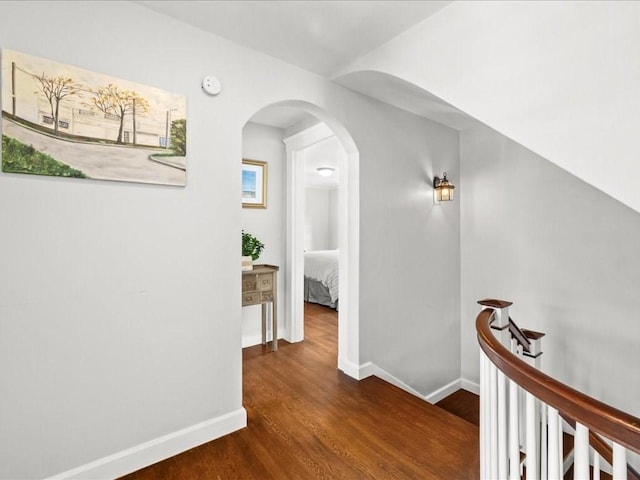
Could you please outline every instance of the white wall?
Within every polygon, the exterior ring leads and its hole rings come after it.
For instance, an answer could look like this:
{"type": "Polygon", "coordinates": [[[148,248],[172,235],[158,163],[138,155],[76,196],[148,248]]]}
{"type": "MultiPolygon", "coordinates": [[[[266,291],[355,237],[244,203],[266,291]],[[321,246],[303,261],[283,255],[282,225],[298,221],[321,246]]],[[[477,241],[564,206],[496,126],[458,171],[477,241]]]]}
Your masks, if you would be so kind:
{"type": "Polygon", "coordinates": [[[461,133],[461,196],[462,348],[462,373],[465,378],[478,382],[479,353],[474,324],[479,308],[475,301],[489,297],[512,301],[511,316],[521,327],[547,333],[543,340],[543,370],[574,387],[632,414],[639,415],[640,384],[636,381],[640,352],[637,347],[640,330],[636,315],[640,308],[640,258],[637,253],[640,242],[640,215],[636,212],[491,129],[483,127],[461,133]]]}
{"type": "Polygon", "coordinates": [[[328,210],[329,218],[329,228],[328,249],[332,250],[338,248],[338,219],[339,197],[339,188],[334,188],[329,190],[329,206],[328,210]]]}
{"type": "Polygon", "coordinates": [[[458,201],[433,206],[432,179],[446,170],[453,185],[459,180],[458,132],[441,125],[387,106],[382,108],[389,123],[379,130],[371,129],[368,134],[371,140],[361,151],[364,158],[377,154],[380,160],[361,165],[361,272],[360,276],[361,320],[365,325],[361,332],[362,357],[371,361],[421,394],[426,395],[459,378],[460,286],[460,205],[458,201]]]}
{"type": "MultiPolygon", "coordinates": [[[[455,204],[437,210],[429,205],[429,169],[446,170],[456,180],[457,136],[452,132],[352,93],[317,76],[164,17],[131,2],[22,2],[0,2],[0,46],[187,95],[188,172],[186,188],[0,174],[0,333],[0,478],[40,478],[78,467],[82,478],[83,465],[122,452],[118,458],[135,457],[126,468],[157,457],[145,457],[144,444],[166,436],[204,442],[215,434],[189,436],[193,425],[208,425],[232,417],[242,420],[242,314],[237,252],[243,221],[240,174],[243,151],[243,128],[252,114],[272,103],[295,98],[320,107],[350,132],[360,151],[361,191],[361,346],[364,353],[355,363],[373,360],[423,389],[459,376],[459,336],[458,218],[455,204]],[[201,79],[212,73],[222,81],[223,93],[211,98],[200,89],[201,79]],[[425,278],[425,267],[436,270],[447,265],[451,272],[444,284],[425,278]]],[[[169,455],[180,449],[170,442],[162,454],[169,455]]]]}
{"type": "MultiPolygon", "coordinates": [[[[282,141],[284,130],[250,122],[243,129],[242,145],[244,158],[268,162],[267,171],[267,209],[242,208],[242,229],[255,235],[266,245],[260,258],[254,263],[276,265],[280,267],[278,275],[278,318],[279,332],[283,332],[285,322],[284,311],[286,293],[284,287],[285,257],[285,203],[286,197],[285,182],[286,166],[284,145],[282,141]]],[[[259,344],[261,340],[261,306],[257,305],[242,308],[242,347],[259,344]]]]}
{"type": "Polygon", "coordinates": [[[337,248],[337,215],[331,209],[332,205],[331,200],[332,196],[332,192],[337,192],[337,189],[305,187],[305,240],[304,245],[305,251],[327,250],[337,248]]]}
{"type": "Polygon", "coordinates": [[[426,20],[355,62],[340,73],[373,70],[394,75],[421,87],[635,209],[640,211],[640,164],[637,160],[637,134],[640,123],[640,64],[637,60],[640,55],[640,2],[606,1],[575,2],[571,1],[456,1],[426,20]]]}

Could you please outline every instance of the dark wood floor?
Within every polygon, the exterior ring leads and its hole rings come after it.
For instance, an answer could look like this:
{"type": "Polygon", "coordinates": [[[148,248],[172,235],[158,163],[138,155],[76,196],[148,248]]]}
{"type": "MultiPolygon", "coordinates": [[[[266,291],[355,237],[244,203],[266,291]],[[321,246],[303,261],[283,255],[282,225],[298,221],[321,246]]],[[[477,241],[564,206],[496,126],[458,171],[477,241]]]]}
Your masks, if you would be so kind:
{"type": "MultiPolygon", "coordinates": [[[[305,307],[305,342],[293,344],[280,341],[278,353],[259,346],[243,350],[243,404],[248,414],[248,427],[126,476],[126,480],[161,479],[278,479],[435,479],[462,480],[478,478],[478,427],[474,424],[373,377],[358,382],[337,370],[337,316],[333,310],[309,303],[305,307]]],[[[473,408],[449,406],[460,403],[460,398],[441,402],[471,419],[473,408]]]]}
{"type": "Polygon", "coordinates": [[[461,389],[435,404],[478,427],[479,427],[479,397],[472,393],[461,389]]]}

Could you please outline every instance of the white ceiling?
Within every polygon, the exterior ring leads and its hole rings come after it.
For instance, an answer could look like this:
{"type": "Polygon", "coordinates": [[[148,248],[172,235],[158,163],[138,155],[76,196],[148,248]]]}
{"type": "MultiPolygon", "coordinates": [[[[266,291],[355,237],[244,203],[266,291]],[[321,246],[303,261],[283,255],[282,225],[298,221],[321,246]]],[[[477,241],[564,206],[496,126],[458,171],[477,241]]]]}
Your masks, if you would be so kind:
{"type": "Polygon", "coordinates": [[[138,0],[136,3],[189,24],[324,76],[329,76],[364,54],[379,46],[448,5],[451,1],[398,0],[394,1],[377,0],[325,1],[310,0],[300,1],[248,1],[138,0]]]}
{"type": "MultiPolygon", "coordinates": [[[[237,0],[133,0],[138,4],[234,42],[327,77],[432,15],[453,2],[434,0],[301,0],[296,1],[250,0],[241,1],[237,0]]],[[[338,83],[353,90],[459,130],[464,129],[473,119],[420,88],[396,78],[373,72],[361,72],[336,79],[338,83]]],[[[289,129],[301,123],[312,124],[310,116],[299,110],[285,107],[273,107],[261,111],[252,118],[254,122],[285,129],[289,129]]]]}
{"type": "MultiPolygon", "coordinates": [[[[173,0],[133,0],[138,4],[198,28],[329,78],[342,68],[449,5],[453,1],[419,0],[320,0],[279,1],[265,0],[217,0],[213,1],[173,0]]],[[[375,72],[359,72],[335,79],[340,84],[355,91],[456,129],[463,130],[476,120],[422,89],[395,77],[375,72]]],[[[297,108],[272,106],[262,110],[252,117],[251,121],[291,131],[302,125],[309,127],[318,120],[297,108]]],[[[330,145],[326,145],[321,151],[314,153],[306,166],[306,184],[329,187],[337,182],[337,173],[326,179],[320,178],[314,169],[324,163],[331,165],[336,155],[329,153],[330,145]]]]}
{"type": "Polygon", "coordinates": [[[309,127],[318,122],[317,118],[296,107],[280,106],[270,106],[261,110],[251,117],[250,121],[261,124],[283,129],[289,133],[295,126],[302,125],[309,127]]]}

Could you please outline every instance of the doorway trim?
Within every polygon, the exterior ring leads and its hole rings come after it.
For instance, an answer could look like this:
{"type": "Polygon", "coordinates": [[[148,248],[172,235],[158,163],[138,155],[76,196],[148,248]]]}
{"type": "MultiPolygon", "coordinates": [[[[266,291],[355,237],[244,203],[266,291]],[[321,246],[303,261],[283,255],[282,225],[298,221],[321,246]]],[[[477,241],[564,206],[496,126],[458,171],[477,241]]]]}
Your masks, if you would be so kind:
{"type": "Polygon", "coordinates": [[[338,369],[353,378],[360,379],[359,352],[359,153],[350,135],[338,122],[329,118],[318,109],[314,109],[309,112],[315,115],[323,122],[283,139],[286,148],[287,174],[287,244],[286,289],[287,293],[286,314],[288,321],[288,341],[297,342],[304,340],[304,314],[303,291],[304,259],[304,214],[305,202],[304,179],[304,162],[305,150],[315,144],[335,136],[341,144],[345,153],[338,158],[339,179],[338,222],[339,280],[338,369]]]}

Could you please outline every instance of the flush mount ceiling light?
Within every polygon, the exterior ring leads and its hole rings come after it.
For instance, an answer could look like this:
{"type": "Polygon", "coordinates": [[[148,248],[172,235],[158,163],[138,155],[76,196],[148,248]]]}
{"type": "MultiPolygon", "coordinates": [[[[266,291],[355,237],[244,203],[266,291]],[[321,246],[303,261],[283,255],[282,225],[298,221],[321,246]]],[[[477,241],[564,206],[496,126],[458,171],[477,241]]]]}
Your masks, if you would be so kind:
{"type": "Polygon", "coordinates": [[[320,167],[315,170],[322,176],[325,177],[331,176],[335,171],[335,168],[329,167],[320,167]]]}
{"type": "Polygon", "coordinates": [[[433,185],[434,189],[434,203],[438,204],[439,202],[444,201],[449,201],[453,200],[453,191],[455,187],[447,179],[447,173],[444,171],[442,180],[439,176],[434,177],[433,185]]]}

